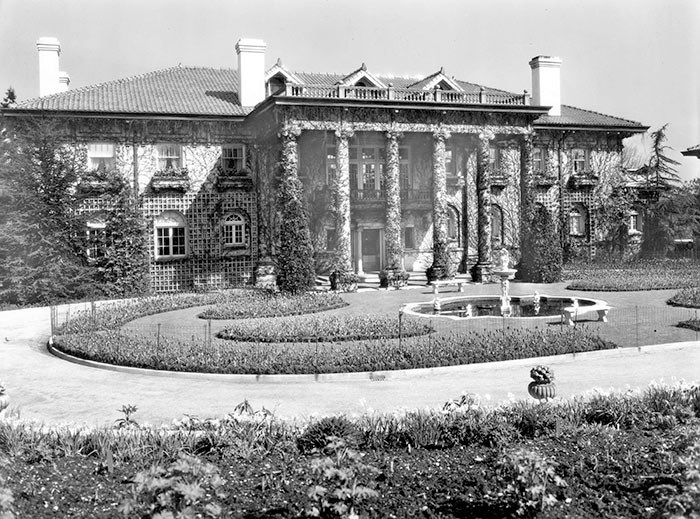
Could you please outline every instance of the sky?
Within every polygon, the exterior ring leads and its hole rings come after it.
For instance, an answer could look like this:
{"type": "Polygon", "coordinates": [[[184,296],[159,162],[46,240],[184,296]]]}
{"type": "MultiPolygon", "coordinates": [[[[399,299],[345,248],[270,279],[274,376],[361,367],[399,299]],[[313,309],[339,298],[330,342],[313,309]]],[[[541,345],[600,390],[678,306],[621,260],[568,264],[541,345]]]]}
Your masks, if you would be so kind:
{"type": "Polygon", "coordinates": [[[679,152],[700,143],[700,0],[499,0],[191,0],[0,0],[0,91],[13,87],[20,101],[39,96],[37,38],[50,35],[61,40],[61,68],[71,75],[71,89],[178,65],[236,68],[235,42],[243,36],[267,41],[266,66],[271,67],[279,57],[291,71],[349,73],[365,62],[370,73],[424,77],[444,67],[447,74],[466,81],[515,92],[531,91],[530,58],[539,55],[559,56],[563,61],[561,72],[562,103],[640,122],[655,130],[667,123],[669,155],[681,163],[678,170],[683,179],[700,177],[700,159],[682,156],[679,152]]]}

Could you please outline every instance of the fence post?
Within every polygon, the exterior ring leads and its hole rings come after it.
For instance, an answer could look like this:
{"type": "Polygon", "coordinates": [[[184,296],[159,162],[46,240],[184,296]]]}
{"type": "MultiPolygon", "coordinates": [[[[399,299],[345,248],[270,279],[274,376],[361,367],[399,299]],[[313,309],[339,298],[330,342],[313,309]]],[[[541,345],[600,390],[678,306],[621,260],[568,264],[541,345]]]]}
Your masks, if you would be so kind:
{"type": "Polygon", "coordinates": [[[50,305],[50,332],[51,336],[55,336],[56,320],[56,307],[52,305],[51,307],[50,305]]]}
{"type": "Polygon", "coordinates": [[[209,319],[207,320],[208,332],[208,345],[211,349],[212,343],[211,324],[211,319],[209,319]]]}
{"type": "Polygon", "coordinates": [[[96,308],[95,303],[96,302],[92,301],[90,302],[91,308],[91,313],[92,325],[93,331],[95,330],[96,326],[96,308]]]}
{"type": "Polygon", "coordinates": [[[638,349],[639,350],[640,350],[639,337],[639,309],[638,305],[635,305],[635,327],[636,345],[638,349]]]}
{"type": "Polygon", "coordinates": [[[399,339],[399,343],[400,349],[402,346],[402,330],[403,312],[403,308],[402,306],[399,310],[398,317],[398,325],[399,331],[398,329],[399,339]]]}

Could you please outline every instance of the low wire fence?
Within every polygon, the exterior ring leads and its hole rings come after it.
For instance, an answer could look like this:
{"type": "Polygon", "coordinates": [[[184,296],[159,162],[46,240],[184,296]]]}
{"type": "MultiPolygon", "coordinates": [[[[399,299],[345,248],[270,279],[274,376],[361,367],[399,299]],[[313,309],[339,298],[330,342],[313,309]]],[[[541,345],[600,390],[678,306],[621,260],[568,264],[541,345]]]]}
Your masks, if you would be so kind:
{"type": "MultiPolygon", "coordinates": [[[[574,326],[623,347],[638,347],[655,344],[700,340],[700,333],[697,328],[700,323],[700,310],[663,305],[655,306],[634,305],[617,308],[613,307],[608,310],[606,322],[600,320],[597,311],[572,315],[572,324],[568,324],[566,315],[558,315],[547,317],[467,317],[452,319],[432,314],[416,315],[399,311],[390,315],[396,318],[400,335],[413,324],[428,324],[435,334],[462,334],[499,331],[563,329],[574,326]],[[696,329],[684,327],[680,324],[692,321],[696,323],[696,329]]],[[[199,319],[200,307],[157,314],[136,319],[125,324],[122,329],[130,333],[146,336],[157,343],[164,337],[176,338],[195,344],[211,345],[217,339],[216,334],[234,321],[199,319]]],[[[86,316],[95,323],[102,306],[111,303],[79,303],[51,308],[51,335],[59,334],[66,323],[77,316],[86,316]]],[[[293,317],[275,318],[275,321],[286,320],[317,319],[325,313],[293,317]]],[[[373,313],[369,304],[365,313],[373,313]]],[[[323,330],[318,330],[318,336],[323,337],[323,330]]],[[[95,326],[93,332],[100,328],[95,326]]]]}

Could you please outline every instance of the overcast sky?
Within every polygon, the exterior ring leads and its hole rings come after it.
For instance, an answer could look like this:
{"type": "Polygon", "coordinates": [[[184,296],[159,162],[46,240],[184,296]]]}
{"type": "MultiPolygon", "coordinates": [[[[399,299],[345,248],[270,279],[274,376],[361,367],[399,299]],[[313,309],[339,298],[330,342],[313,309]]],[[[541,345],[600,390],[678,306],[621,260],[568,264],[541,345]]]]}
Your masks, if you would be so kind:
{"type": "Polygon", "coordinates": [[[516,92],[532,89],[528,61],[537,54],[562,57],[562,103],[642,122],[653,130],[668,122],[669,145],[675,150],[670,154],[682,163],[680,171],[684,179],[700,176],[700,159],[681,157],[680,151],[700,143],[700,0],[430,0],[381,1],[255,0],[0,0],[0,90],[13,86],[20,100],[38,96],[38,58],[35,42],[41,36],[55,36],[61,41],[61,68],[71,75],[71,89],[181,64],[227,68],[236,68],[235,42],[241,37],[261,38],[268,43],[266,61],[269,68],[279,56],[291,71],[349,73],[365,62],[370,72],[414,76],[427,75],[444,66],[447,74],[463,80],[516,92]]]}

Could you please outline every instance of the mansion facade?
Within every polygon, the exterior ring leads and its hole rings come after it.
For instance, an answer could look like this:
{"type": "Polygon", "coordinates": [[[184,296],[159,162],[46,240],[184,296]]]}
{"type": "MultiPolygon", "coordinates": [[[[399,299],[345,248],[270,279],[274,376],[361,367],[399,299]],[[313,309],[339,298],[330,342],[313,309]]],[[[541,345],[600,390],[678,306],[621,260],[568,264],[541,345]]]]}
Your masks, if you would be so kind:
{"type": "MultiPolygon", "coordinates": [[[[44,117],[56,122],[65,141],[84,150],[89,169],[117,174],[131,182],[152,236],[150,259],[152,289],[157,292],[233,286],[253,282],[260,265],[274,260],[278,252],[280,222],[278,188],[281,177],[296,176],[301,181],[310,218],[310,230],[319,266],[334,264],[363,276],[397,265],[415,273],[430,267],[436,248],[447,248],[454,264],[464,271],[471,269],[477,281],[488,279],[494,249],[505,247],[517,258],[524,214],[540,203],[554,218],[563,241],[584,258],[595,255],[597,228],[595,216],[596,187],[621,174],[622,139],[649,129],[640,123],[560,104],[560,59],[541,55],[532,59],[532,93],[510,93],[455,79],[442,70],[421,78],[375,76],[365,65],[348,74],[302,73],[287,69],[280,61],[270,68],[265,67],[265,42],[244,38],[237,43],[238,69],[176,67],[74,90],[58,67],[59,41],[45,37],[38,41],[42,96],[1,111],[7,119],[44,117]]],[[[108,208],[98,189],[82,194],[88,233],[101,233],[108,208]]]]}

